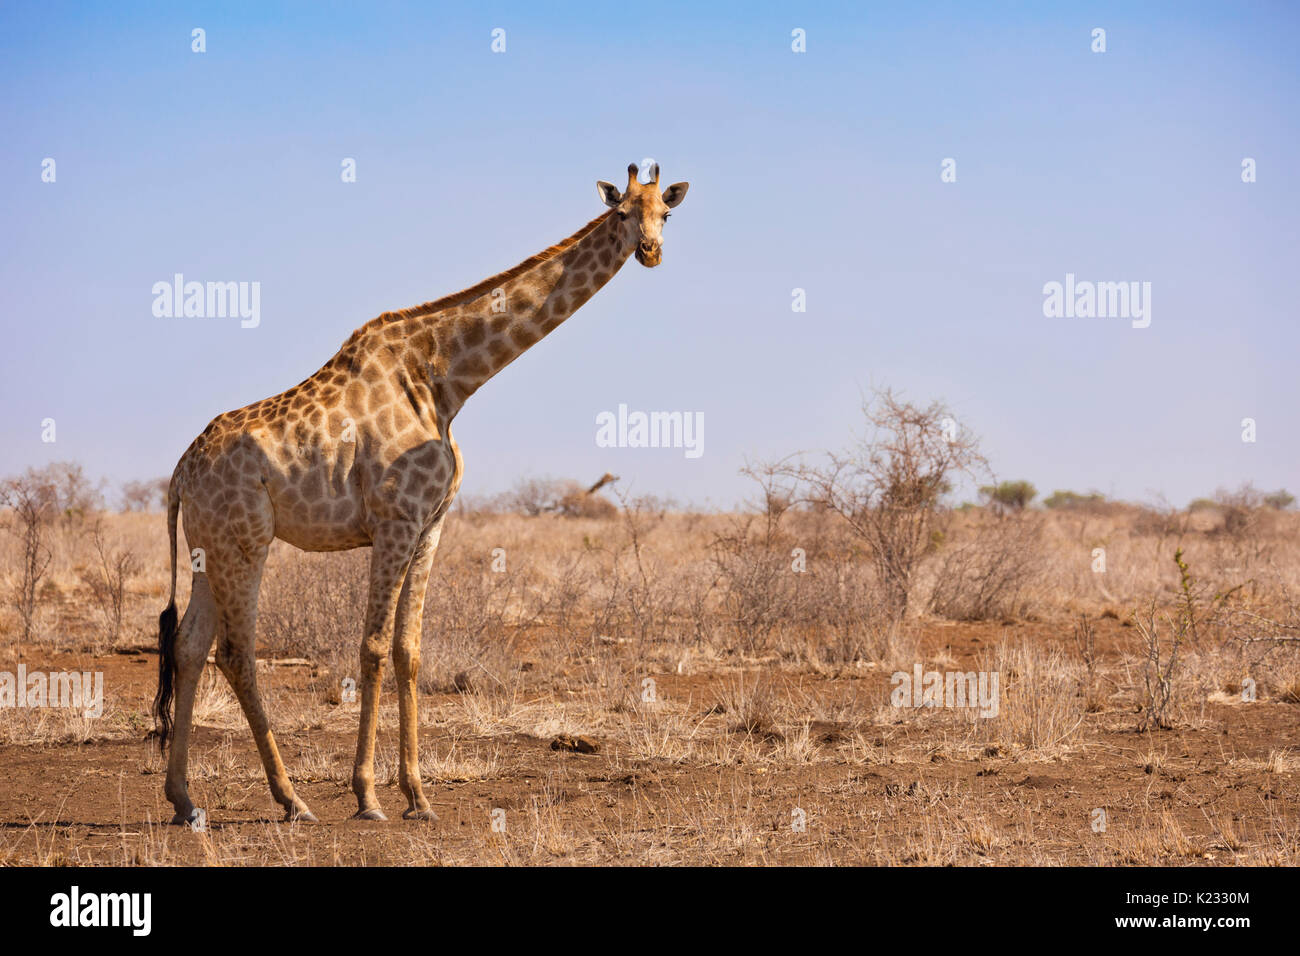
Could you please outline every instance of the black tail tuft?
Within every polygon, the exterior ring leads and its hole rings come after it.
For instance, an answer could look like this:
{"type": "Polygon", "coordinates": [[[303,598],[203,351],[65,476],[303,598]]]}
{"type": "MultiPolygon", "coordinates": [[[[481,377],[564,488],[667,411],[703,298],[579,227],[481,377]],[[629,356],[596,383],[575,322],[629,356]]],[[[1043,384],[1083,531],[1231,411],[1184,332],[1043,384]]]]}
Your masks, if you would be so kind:
{"type": "Polygon", "coordinates": [[[161,614],[159,620],[159,665],[158,686],[153,709],[157,729],[160,751],[165,753],[172,730],[173,720],[173,687],[175,671],[175,641],[178,627],[176,606],[172,601],[161,614]]]}

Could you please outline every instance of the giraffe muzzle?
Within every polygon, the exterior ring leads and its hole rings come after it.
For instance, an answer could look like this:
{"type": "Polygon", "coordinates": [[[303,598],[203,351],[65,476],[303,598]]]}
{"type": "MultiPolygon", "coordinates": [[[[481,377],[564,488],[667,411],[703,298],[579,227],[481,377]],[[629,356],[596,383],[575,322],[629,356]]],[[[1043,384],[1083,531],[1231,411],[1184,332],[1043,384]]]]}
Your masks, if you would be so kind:
{"type": "Polygon", "coordinates": [[[654,267],[660,264],[662,256],[662,244],[657,242],[650,242],[643,240],[638,243],[635,255],[639,263],[647,267],[654,267]]]}

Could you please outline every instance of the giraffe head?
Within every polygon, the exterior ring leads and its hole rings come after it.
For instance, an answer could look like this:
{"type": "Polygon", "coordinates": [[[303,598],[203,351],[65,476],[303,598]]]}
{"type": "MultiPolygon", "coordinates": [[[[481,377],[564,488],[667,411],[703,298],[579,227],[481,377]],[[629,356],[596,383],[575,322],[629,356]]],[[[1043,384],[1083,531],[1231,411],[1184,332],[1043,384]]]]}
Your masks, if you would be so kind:
{"type": "Polygon", "coordinates": [[[637,179],[638,169],[636,163],[628,166],[628,186],[622,193],[611,183],[599,180],[598,189],[603,201],[615,211],[622,222],[625,242],[635,246],[635,256],[643,266],[654,267],[660,263],[662,254],[662,228],[672,209],[684,199],[689,183],[684,182],[673,184],[661,192],[659,185],[659,166],[655,163],[650,166],[651,182],[643,184],[637,179]]]}

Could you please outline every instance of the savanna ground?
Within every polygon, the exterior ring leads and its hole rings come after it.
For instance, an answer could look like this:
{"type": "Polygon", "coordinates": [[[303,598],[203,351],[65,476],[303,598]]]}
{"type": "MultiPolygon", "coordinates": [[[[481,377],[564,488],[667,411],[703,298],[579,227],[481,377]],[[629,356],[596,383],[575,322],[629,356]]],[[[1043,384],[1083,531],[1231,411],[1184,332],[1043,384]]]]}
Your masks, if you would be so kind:
{"type": "Polygon", "coordinates": [[[1300,610],[1300,513],[1222,503],[1188,512],[1081,500],[1055,510],[977,507],[950,512],[921,548],[901,614],[882,604],[881,567],[842,514],[772,501],[748,514],[681,514],[646,501],[587,500],[581,507],[531,508],[523,494],[513,509],[461,507],[448,522],[426,604],[421,679],[421,766],[438,824],[405,823],[396,777],[396,705],[387,669],[376,778],[390,823],[355,822],[349,781],[359,711],[344,682],[356,670],[368,551],[306,555],[276,541],[262,586],[259,681],[290,776],[321,824],[282,824],[238,705],[212,663],[202,682],[190,768],[191,795],[209,816],[206,833],[167,825],[162,762],[150,738],[157,614],[166,602],[168,555],[162,514],[61,511],[44,527],[36,586],[23,602],[27,553],[14,509],[0,554],[8,603],[0,619],[0,669],[102,671],[105,712],[94,720],[67,709],[0,708],[0,864],[1076,864],[1239,865],[1300,864],[1300,610]],[[998,672],[1002,683],[998,716],[985,719],[967,709],[893,707],[891,674],[925,670],[998,672]]]}

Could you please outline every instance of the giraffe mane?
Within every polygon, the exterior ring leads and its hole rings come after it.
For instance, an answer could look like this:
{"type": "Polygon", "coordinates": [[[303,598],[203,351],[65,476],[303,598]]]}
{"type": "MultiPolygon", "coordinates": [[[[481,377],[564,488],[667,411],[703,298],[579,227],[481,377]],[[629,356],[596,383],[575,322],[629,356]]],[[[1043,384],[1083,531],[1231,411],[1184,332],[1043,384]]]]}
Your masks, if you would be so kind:
{"type": "Polygon", "coordinates": [[[559,256],[590,234],[613,214],[613,210],[606,210],[570,236],[510,268],[455,293],[419,305],[381,314],[358,329],[354,336],[372,327],[406,319],[426,317],[444,309],[464,304],[487,294],[504,283],[525,273],[536,266],[559,256]]]}

